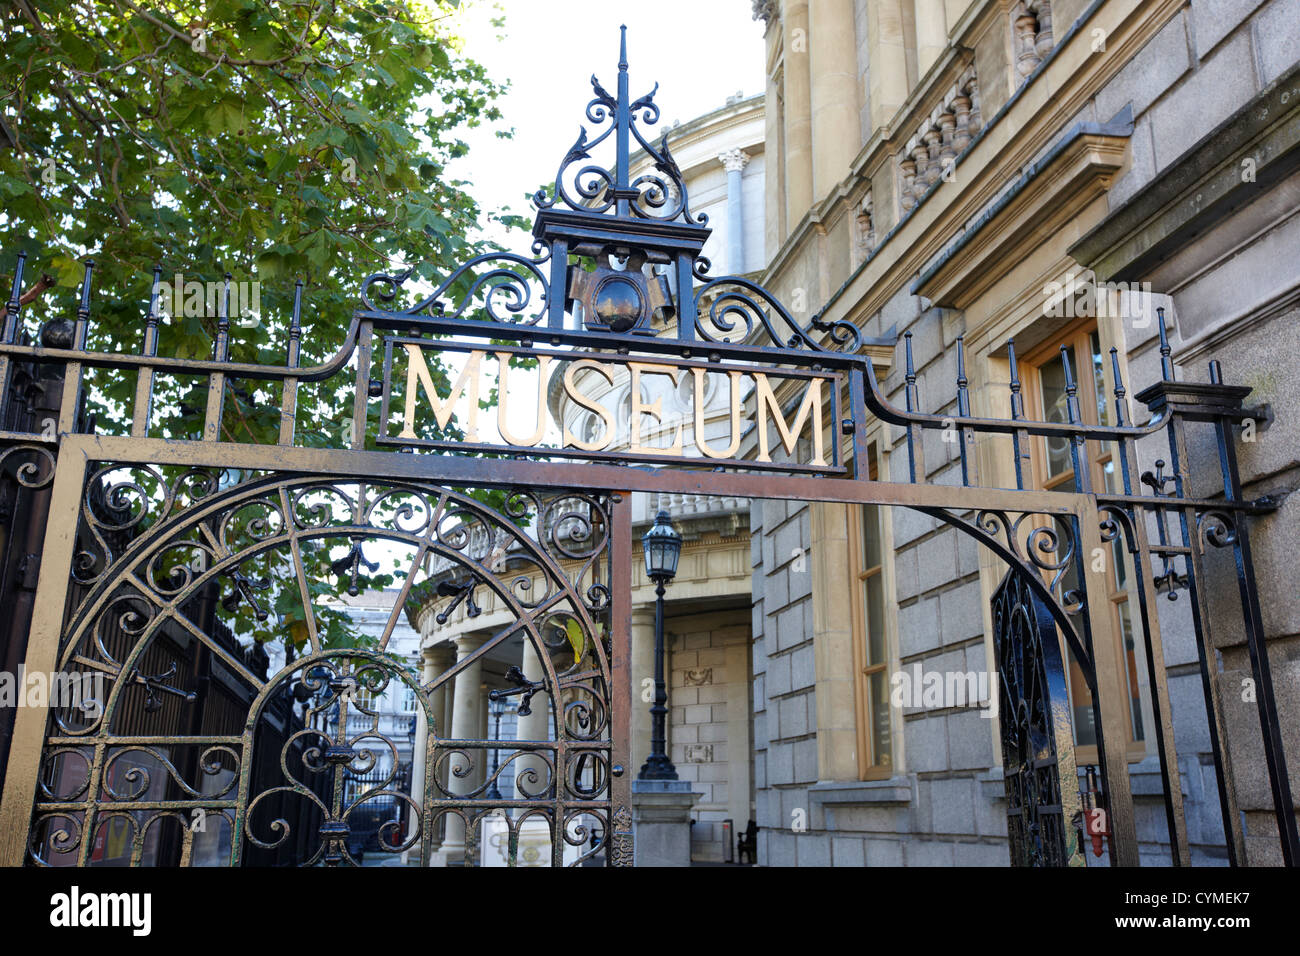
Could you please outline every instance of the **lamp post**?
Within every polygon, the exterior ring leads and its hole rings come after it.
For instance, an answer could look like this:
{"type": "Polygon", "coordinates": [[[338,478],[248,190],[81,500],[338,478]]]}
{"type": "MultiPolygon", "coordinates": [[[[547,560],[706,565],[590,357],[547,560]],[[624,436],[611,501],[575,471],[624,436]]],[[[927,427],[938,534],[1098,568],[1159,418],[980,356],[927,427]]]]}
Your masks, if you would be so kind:
{"type": "Polygon", "coordinates": [[[499,758],[500,724],[505,711],[504,703],[497,701],[493,701],[490,706],[490,714],[494,719],[494,731],[493,738],[499,745],[493,748],[493,764],[491,774],[491,783],[485,795],[486,799],[501,800],[503,796],[499,789],[497,781],[497,775],[499,768],[499,758]]]}
{"type": "Polygon", "coordinates": [[[667,512],[661,509],[657,514],[653,525],[642,538],[646,574],[656,585],[655,645],[655,695],[650,711],[652,719],[651,751],[637,778],[644,780],[677,780],[677,772],[666,752],[666,704],[667,698],[664,673],[664,599],[666,585],[675,577],[683,538],[674,528],[667,512]]]}

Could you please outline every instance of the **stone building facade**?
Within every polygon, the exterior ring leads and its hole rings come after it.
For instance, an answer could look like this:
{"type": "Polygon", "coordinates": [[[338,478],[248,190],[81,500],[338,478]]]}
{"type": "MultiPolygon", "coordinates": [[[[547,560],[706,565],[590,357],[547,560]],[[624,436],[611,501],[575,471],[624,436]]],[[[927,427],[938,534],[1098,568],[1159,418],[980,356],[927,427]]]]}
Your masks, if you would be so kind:
{"type": "MultiPolygon", "coordinates": [[[[896,354],[875,361],[889,399],[903,406],[903,336],[911,333],[921,412],[956,413],[955,339],[963,337],[973,415],[1008,417],[1009,339],[1014,339],[1030,415],[1059,415],[1063,400],[1059,349],[1066,346],[1092,421],[1106,422],[1113,386],[1108,350],[1115,347],[1130,395],[1159,378],[1155,309],[1163,307],[1179,379],[1206,381],[1208,361],[1221,360],[1226,380],[1253,385],[1260,420],[1238,449],[1249,495],[1273,494],[1282,506],[1253,527],[1282,723],[1300,710],[1297,656],[1300,610],[1285,573],[1300,533],[1300,504],[1287,497],[1300,483],[1299,399],[1290,365],[1267,357],[1292,354],[1300,344],[1297,132],[1300,115],[1300,3],[1085,0],[788,0],[753,5],[768,27],[766,285],[805,319],[851,320],[869,336],[897,337],[896,354]]],[[[984,708],[881,699],[899,675],[987,673],[991,652],[990,598],[1004,567],[962,535],[912,511],[770,501],[752,507],[754,739],[760,863],[771,865],[1006,865],[1006,821],[997,727],[984,708]]],[[[1186,591],[1158,603],[1193,863],[1223,863],[1226,851],[1186,591]]],[[[1242,688],[1250,666],[1239,637],[1212,650],[1226,726],[1233,796],[1244,818],[1244,860],[1257,866],[1281,860],[1254,705],[1242,688]]],[[[1132,702],[1128,753],[1144,863],[1169,863],[1140,638],[1131,620],[1123,555],[1116,555],[1112,596],[1132,702]]],[[[982,484],[1015,487],[1011,443],[989,438],[976,449],[982,484]]],[[[902,429],[875,423],[875,463],[881,477],[907,479],[902,429]]],[[[926,433],[926,481],[956,482],[956,446],[926,433]]],[[[1038,441],[1029,456],[1035,485],[1050,488],[1066,470],[1060,450],[1038,441]]],[[[1228,567],[1213,567],[1212,600],[1225,616],[1237,614],[1235,578],[1228,567]]],[[[1217,494],[1218,457],[1205,434],[1192,478],[1217,494]]],[[[1080,766],[1090,763],[1085,692],[1072,685],[1080,766]]],[[[1162,437],[1140,445],[1142,471],[1168,455],[1162,437]]],[[[1285,732],[1295,788],[1297,753],[1293,718],[1285,732]]],[[[1114,478],[1104,461],[1095,476],[1099,485],[1114,478]]]]}

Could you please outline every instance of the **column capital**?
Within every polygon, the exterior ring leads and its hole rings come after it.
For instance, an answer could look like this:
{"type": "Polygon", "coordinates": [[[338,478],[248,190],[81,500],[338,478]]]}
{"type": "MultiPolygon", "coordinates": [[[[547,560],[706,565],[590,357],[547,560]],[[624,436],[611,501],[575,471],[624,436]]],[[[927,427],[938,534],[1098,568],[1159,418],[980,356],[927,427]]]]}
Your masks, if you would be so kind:
{"type": "Polygon", "coordinates": [[[761,19],[770,26],[772,20],[779,20],[780,13],[778,0],[752,0],[752,5],[753,19],[757,20],[761,19]]]}
{"type": "Polygon", "coordinates": [[[478,633],[458,635],[452,641],[456,649],[458,659],[462,658],[480,647],[486,640],[486,636],[478,633]]]}
{"type": "Polygon", "coordinates": [[[724,166],[727,172],[741,172],[748,163],[750,159],[749,155],[738,148],[722,152],[718,155],[718,159],[724,166]]]}
{"type": "Polygon", "coordinates": [[[631,612],[631,618],[634,625],[648,626],[653,627],[655,618],[655,609],[653,605],[641,605],[634,606],[631,612]]]}
{"type": "Polygon", "coordinates": [[[456,646],[450,642],[443,642],[423,647],[421,653],[424,662],[436,666],[447,666],[455,662],[456,652],[456,646]]]}

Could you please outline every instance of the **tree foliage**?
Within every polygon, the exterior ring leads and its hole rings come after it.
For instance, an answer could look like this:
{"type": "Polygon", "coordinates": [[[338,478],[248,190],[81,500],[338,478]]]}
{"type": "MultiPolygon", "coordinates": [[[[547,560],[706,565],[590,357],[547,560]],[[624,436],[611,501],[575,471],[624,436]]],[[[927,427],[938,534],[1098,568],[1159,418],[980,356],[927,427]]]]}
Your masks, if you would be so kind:
{"type": "MultiPolygon", "coordinates": [[[[71,312],[87,255],[96,261],[91,344],[105,349],[137,351],[155,262],[163,265],[163,279],[259,282],[260,313],[233,317],[231,360],[282,363],[294,280],[305,280],[303,363],[319,362],[338,348],[364,276],[395,261],[410,263],[425,277],[447,274],[453,264],[482,250],[472,236],[481,212],[462,186],[443,175],[448,161],[466,152],[459,131],[500,117],[493,101],[501,90],[477,63],[463,56],[444,25],[457,0],[426,4],[215,0],[206,4],[15,0],[3,5],[4,56],[0,60],[0,111],[16,142],[0,154],[0,253],[7,273],[19,248],[29,250],[28,275],[50,274],[58,285],[29,310],[30,322],[71,312]]],[[[270,441],[278,425],[278,411],[268,395],[242,388],[229,396],[225,439],[270,441]]],[[[209,358],[217,319],[209,307],[201,315],[169,315],[161,331],[160,355],[209,358]]],[[[306,389],[300,403],[300,441],[338,444],[339,395],[306,389]]],[[[199,412],[183,400],[192,383],[159,382],[159,428],[176,436],[196,433],[199,412]]],[[[97,377],[92,393],[119,410],[130,405],[130,376],[97,377]]],[[[100,426],[111,431],[116,415],[108,414],[100,426]]]]}
{"type": "MultiPolygon", "coordinates": [[[[25,332],[34,336],[43,321],[72,315],[86,257],[96,261],[89,348],[138,353],[156,264],[162,264],[164,280],[257,283],[259,309],[232,316],[230,360],[282,365],[295,280],[304,281],[302,364],[320,363],[340,347],[364,276],[405,263],[430,280],[487,248],[476,232],[483,214],[463,186],[445,175],[448,162],[465,154],[462,130],[500,117],[494,102],[502,88],[460,49],[447,24],[459,1],[375,2],[220,0],[187,4],[173,0],[14,0],[0,4],[0,115],[14,144],[0,151],[0,271],[9,276],[18,250],[28,251],[25,332]]],[[[275,442],[279,426],[279,387],[242,382],[227,388],[222,440],[275,442]]],[[[301,444],[339,447],[351,410],[350,380],[300,389],[296,437],[301,444]]],[[[193,396],[201,382],[159,376],[152,434],[195,438],[201,430],[203,401],[193,396]]],[[[211,304],[163,317],[159,355],[211,358],[218,311],[211,304]]],[[[127,433],[135,378],[112,370],[88,373],[87,392],[101,432],[127,433]]],[[[293,588],[267,596],[286,628],[302,617],[293,588]]],[[[346,622],[332,620],[330,643],[346,642],[346,622]]],[[[446,387],[447,369],[431,361],[435,381],[446,387]]],[[[393,580],[379,573],[368,580],[379,587],[393,580]]],[[[516,216],[495,215],[505,225],[518,225],[516,216]]],[[[317,558],[326,567],[334,557],[326,549],[317,558]]]]}

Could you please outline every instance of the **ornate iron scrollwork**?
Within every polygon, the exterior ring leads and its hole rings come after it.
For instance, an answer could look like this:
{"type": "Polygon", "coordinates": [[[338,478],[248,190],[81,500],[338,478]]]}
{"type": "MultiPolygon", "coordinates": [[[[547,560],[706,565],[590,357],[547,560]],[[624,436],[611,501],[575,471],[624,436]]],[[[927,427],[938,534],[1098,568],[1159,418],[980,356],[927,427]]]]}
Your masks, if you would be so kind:
{"type": "Polygon", "coordinates": [[[97,469],[82,513],[81,538],[95,548],[94,588],[77,607],[62,650],[62,667],[80,666],[105,676],[88,713],[54,713],[34,817],[28,859],[38,864],[164,861],[158,839],[186,858],[195,851],[208,863],[346,865],[358,863],[362,844],[387,854],[411,850],[451,817],[463,822],[462,840],[467,856],[500,851],[507,866],[523,858],[570,865],[609,855],[611,802],[610,498],[603,494],[508,491],[500,511],[464,494],[422,483],[276,474],[219,489],[216,480],[199,480],[203,495],[182,495],[160,470],[97,469]],[[395,610],[373,648],[332,643],[314,594],[359,593],[378,566],[364,551],[406,559],[397,570],[402,596],[429,610],[431,624],[494,614],[498,632],[445,671],[418,680],[386,649],[401,607],[395,610]],[[477,659],[520,653],[519,639],[532,646],[539,672],[529,681],[512,665],[504,698],[523,697],[520,716],[546,709],[553,734],[522,744],[451,732],[431,696],[455,687],[457,669],[477,659]],[[302,644],[270,677],[239,650],[295,638],[302,644]],[[414,722],[381,713],[373,704],[389,686],[411,692],[414,722]],[[204,696],[175,684],[191,684],[196,661],[187,648],[215,659],[221,675],[196,682],[204,696]],[[213,694],[222,694],[221,721],[198,734],[178,732],[196,713],[213,714],[213,694]],[[411,781],[415,739],[423,722],[426,776],[411,781]],[[190,814],[208,814],[224,822],[216,833],[185,829],[190,814]],[[101,765],[86,756],[97,745],[108,755],[101,765]],[[303,615],[281,620],[284,607],[303,615]]]}
{"type": "Polygon", "coordinates": [[[995,651],[999,676],[999,707],[1011,864],[1033,867],[1083,866],[1083,854],[1073,822],[1080,806],[1068,692],[1055,624],[1043,601],[1024,583],[1022,572],[1014,568],[1006,574],[992,601],[995,651]]]}

